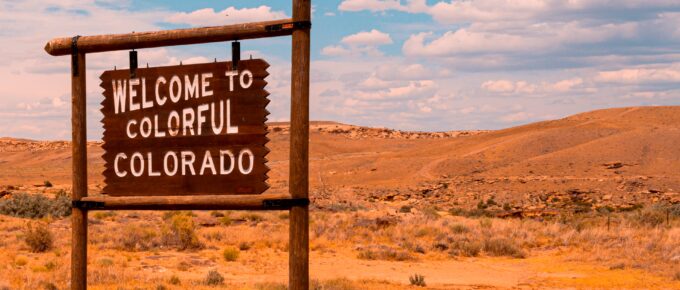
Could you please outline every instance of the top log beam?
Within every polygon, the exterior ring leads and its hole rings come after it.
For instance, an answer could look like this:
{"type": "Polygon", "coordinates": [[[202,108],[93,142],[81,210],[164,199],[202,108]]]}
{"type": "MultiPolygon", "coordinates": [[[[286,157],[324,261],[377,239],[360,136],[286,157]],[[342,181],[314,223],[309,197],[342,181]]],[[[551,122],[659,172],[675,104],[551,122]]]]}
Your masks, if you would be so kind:
{"type": "MultiPolygon", "coordinates": [[[[79,53],[90,53],[147,48],[205,43],[236,40],[283,36],[292,34],[294,27],[292,18],[271,21],[247,23],[232,25],[159,31],[89,36],[80,37],[77,41],[77,48],[79,53]]],[[[45,46],[45,51],[49,54],[55,56],[68,55],[72,53],[72,37],[51,39],[45,46]]]]}

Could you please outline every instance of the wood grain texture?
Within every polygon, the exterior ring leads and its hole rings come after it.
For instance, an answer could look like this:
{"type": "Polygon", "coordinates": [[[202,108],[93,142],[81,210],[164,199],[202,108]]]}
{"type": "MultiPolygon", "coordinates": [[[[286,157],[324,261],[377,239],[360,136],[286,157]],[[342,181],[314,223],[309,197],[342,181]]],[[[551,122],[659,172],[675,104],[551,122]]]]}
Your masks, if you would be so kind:
{"type": "MultiPolygon", "coordinates": [[[[292,33],[292,68],[291,91],[291,136],[290,153],[289,192],[293,198],[308,198],[309,152],[309,107],[310,29],[298,29],[292,33]]],[[[293,206],[290,211],[289,278],[289,289],[296,290],[309,290],[309,217],[308,206],[293,206]]],[[[311,0],[293,0],[293,21],[311,21],[311,0]]]]}
{"type": "MultiPolygon", "coordinates": [[[[122,34],[116,34],[89,36],[80,37],[77,43],[78,51],[84,53],[89,53],[147,48],[204,43],[271,37],[290,35],[292,30],[289,25],[293,19],[283,19],[271,21],[238,24],[232,25],[171,30],[147,32],[137,32],[122,34]],[[273,31],[266,29],[272,25],[282,25],[281,29],[273,31]]],[[[54,56],[67,55],[71,53],[72,37],[67,37],[51,39],[45,46],[45,51],[54,56]]]]}
{"type": "MultiPolygon", "coordinates": [[[[224,74],[231,69],[231,62],[225,62],[137,69],[136,76],[141,85],[135,86],[138,95],[135,99],[138,105],[143,102],[142,91],[146,92],[146,101],[155,103],[150,107],[130,111],[130,103],[126,102],[125,112],[119,102],[116,108],[113,88],[130,81],[130,70],[105,71],[101,77],[104,90],[103,113],[104,140],[105,182],[103,193],[113,196],[250,194],[260,194],[269,188],[266,182],[268,169],[266,165],[268,150],[265,145],[268,141],[266,123],[268,112],[265,108],[269,101],[266,97],[270,94],[265,90],[268,64],[262,59],[239,61],[239,71],[252,71],[252,84],[246,88],[240,88],[238,76],[234,77],[233,82],[224,74]],[[254,157],[252,172],[245,174],[239,170],[239,153],[243,150],[250,150],[254,157]],[[220,152],[228,149],[235,158],[233,164],[228,156],[224,157],[224,168],[234,167],[229,174],[220,174],[220,152]],[[201,74],[211,73],[207,89],[213,92],[211,96],[202,96],[201,74]],[[182,152],[190,152],[195,155],[192,168],[182,166],[182,152]],[[198,85],[197,92],[200,97],[186,93],[187,79],[189,83],[198,85]],[[200,172],[208,151],[215,171],[207,168],[200,172]],[[193,122],[184,124],[183,109],[193,111],[193,122]],[[166,100],[161,106],[156,97],[156,81],[161,76],[166,82],[158,85],[158,97],[166,100]],[[207,109],[201,113],[205,119],[199,129],[198,110],[201,106],[207,109]],[[145,164],[142,176],[133,176],[132,168],[141,169],[141,164],[145,164]],[[227,133],[227,125],[238,126],[238,133],[227,133]],[[181,85],[171,85],[172,76],[179,77],[181,85]],[[116,163],[119,171],[128,173],[121,177],[116,174],[116,163]],[[180,99],[174,103],[171,99],[171,94],[176,94],[180,99]],[[141,154],[142,158],[132,159],[135,153],[141,154]],[[161,176],[149,176],[155,171],[161,176]],[[177,114],[177,118],[171,117],[173,111],[177,114]],[[165,159],[167,152],[174,154],[165,159]],[[144,132],[151,132],[149,136],[143,136],[144,132]],[[163,170],[167,163],[169,171],[163,170]],[[175,174],[165,174],[177,170],[175,174]],[[213,127],[221,129],[214,132],[213,127]],[[126,155],[117,159],[121,153],[126,155]]],[[[243,155],[245,160],[242,164],[246,169],[251,165],[247,155],[243,155]]],[[[250,77],[245,75],[244,80],[249,83],[250,77]]]]}
{"type": "Polygon", "coordinates": [[[263,203],[265,200],[290,199],[290,195],[286,194],[265,194],[254,195],[209,195],[187,196],[134,196],[126,197],[93,196],[82,199],[84,201],[97,202],[104,203],[103,207],[96,209],[101,210],[265,210],[263,203]]]}
{"type": "MultiPolygon", "coordinates": [[[[77,67],[72,67],[72,70],[77,71],[77,76],[72,75],[72,171],[73,175],[72,186],[72,200],[76,201],[81,199],[87,197],[87,168],[86,103],[86,61],[85,54],[80,53],[71,57],[77,57],[77,67]]],[[[76,290],[85,290],[87,285],[87,210],[73,208],[71,217],[72,221],[71,268],[71,289],[76,290]]]]}

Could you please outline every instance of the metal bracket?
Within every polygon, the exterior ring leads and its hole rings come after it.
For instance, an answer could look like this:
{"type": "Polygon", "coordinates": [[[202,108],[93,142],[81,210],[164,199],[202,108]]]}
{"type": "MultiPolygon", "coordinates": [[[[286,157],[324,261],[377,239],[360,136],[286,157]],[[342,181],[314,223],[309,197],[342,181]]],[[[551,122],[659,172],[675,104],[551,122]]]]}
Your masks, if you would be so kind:
{"type": "Polygon", "coordinates": [[[72,201],[72,208],[87,209],[95,209],[104,208],[105,204],[104,202],[84,201],[72,201]]]}
{"type": "Polygon", "coordinates": [[[134,49],[129,52],[130,72],[131,79],[132,78],[136,78],[136,71],[138,68],[138,57],[137,59],[138,54],[137,51],[135,51],[134,49]]]}
{"type": "Polygon", "coordinates": [[[294,206],[307,206],[310,204],[310,200],[307,198],[292,198],[290,199],[271,199],[263,200],[263,205],[264,209],[289,209],[294,206]]]}
{"type": "Polygon", "coordinates": [[[71,48],[72,52],[72,76],[76,77],[77,76],[79,75],[78,70],[79,70],[78,65],[78,49],[77,45],[78,39],[82,36],[78,35],[77,35],[72,38],[71,48]]]}
{"type": "Polygon", "coordinates": [[[268,32],[273,32],[277,31],[293,29],[293,30],[304,29],[311,29],[312,25],[311,21],[297,21],[295,22],[288,23],[282,24],[278,24],[265,26],[265,30],[268,32]]]}
{"type": "Polygon", "coordinates": [[[236,41],[232,42],[231,50],[232,54],[232,70],[237,71],[238,69],[238,65],[240,61],[241,52],[240,49],[240,43],[237,39],[236,41]]]}

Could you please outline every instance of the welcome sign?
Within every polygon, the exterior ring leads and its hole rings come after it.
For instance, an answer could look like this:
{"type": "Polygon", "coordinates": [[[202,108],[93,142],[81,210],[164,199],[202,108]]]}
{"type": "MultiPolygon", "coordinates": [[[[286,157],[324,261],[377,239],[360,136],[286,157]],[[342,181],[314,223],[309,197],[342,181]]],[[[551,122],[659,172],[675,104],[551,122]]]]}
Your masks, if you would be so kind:
{"type": "Polygon", "coordinates": [[[265,146],[268,141],[266,124],[268,93],[265,89],[268,64],[261,59],[239,61],[238,70],[232,70],[231,62],[223,62],[137,69],[133,78],[129,70],[116,70],[103,72],[101,85],[104,89],[103,114],[104,135],[105,185],[103,193],[113,196],[258,194],[269,188],[266,182],[268,170],[266,156],[269,151],[265,146]]]}

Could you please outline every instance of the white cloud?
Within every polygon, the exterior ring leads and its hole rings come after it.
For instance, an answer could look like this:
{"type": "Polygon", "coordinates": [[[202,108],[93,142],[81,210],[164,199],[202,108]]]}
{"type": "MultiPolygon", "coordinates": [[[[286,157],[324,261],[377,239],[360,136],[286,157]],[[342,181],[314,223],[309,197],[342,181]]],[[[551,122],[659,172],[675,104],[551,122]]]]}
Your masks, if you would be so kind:
{"type": "Polygon", "coordinates": [[[369,46],[376,46],[390,44],[393,42],[389,34],[373,29],[370,31],[364,31],[344,37],[341,41],[343,43],[352,46],[360,46],[364,45],[369,46]]]}
{"type": "Polygon", "coordinates": [[[321,52],[322,55],[333,56],[360,56],[364,55],[371,56],[382,56],[383,54],[378,48],[378,46],[391,44],[392,40],[389,34],[373,29],[372,30],[360,32],[343,37],[340,45],[332,45],[324,47],[321,52]]]}
{"type": "Polygon", "coordinates": [[[489,92],[504,94],[545,94],[562,93],[572,91],[582,85],[584,82],[582,78],[576,77],[577,78],[566,79],[554,82],[543,82],[535,84],[523,80],[519,81],[514,81],[502,79],[485,81],[481,84],[481,88],[489,92]]]}
{"type": "Polygon", "coordinates": [[[397,99],[403,99],[425,97],[431,96],[436,91],[436,83],[431,80],[423,80],[421,81],[412,81],[408,83],[408,85],[397,87],[391,87],[384,90],[373,92],[369,92],[361,91],[357,92],[357,98],[364,100],[374,100],[397,99]]]}
{"type": "Polygon", "coordinates": [[[510,114],[505,115],[500,118],[500,120],[506,123],[510,123],[523,122],[528,120],[534,115],[532,114],[527,112],[521,111],[523,112],[518,112],[510,114]]]}
{"type": "Polygon", "coordinates": [[[341,46],[337,45],[333,45],[325,47],[324,47],[321,52],[322,55],[333,56],[346,56],[351,54],[350,50],[341,46]]]}
{"type": "Polygon", "coordinates": [[[595,80],[599,82],[630,84],[655,83],[680,82],[680,65],[675,65],[675,66],[663,68],[632,68],[608,71],[603,71],[598,73],[595,80]]]}
{"type": "Polygon", "coordinates": [[[359,11],[366,10],[374,12],[381,12],[389,10],[394,10],[415,13],[424,12],[428,10],[425,0],[412,0],[406,1],[406,5],[402,4],[402,1],[398,0],[345,0],[339,4],[338,9],[342,11],[359,11]]]}
{"type": "Polygon", "coordinates": [[[275,11],[269,6],[263,5],[255,8],[243,8],[229,7],[221,11],[216,11],[211,8],[200,9],[188,13],[182,12],[175,13],[166,17],[165,21],[172,23],[188,24],[192,26],[212,26],[243,23],[282,19],[288,18],[284,11],[275,11]]]}

